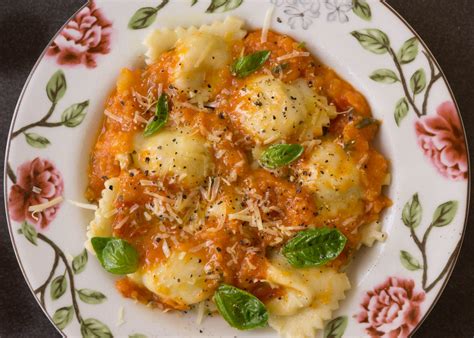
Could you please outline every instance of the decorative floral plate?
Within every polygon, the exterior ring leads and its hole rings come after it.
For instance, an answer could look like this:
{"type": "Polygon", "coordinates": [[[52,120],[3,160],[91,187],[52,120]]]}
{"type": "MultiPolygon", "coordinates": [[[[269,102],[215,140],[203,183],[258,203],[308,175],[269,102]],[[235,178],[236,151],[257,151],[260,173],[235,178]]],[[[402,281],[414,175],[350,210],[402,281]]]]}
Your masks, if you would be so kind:
{"type": "Polygon", "coordinates": [[[274,7],[272,29],[289,34],[305,42],[309,49],[361,91],[369,101],[375,117],[383,121],[378,146],[391,161],[392,183],[387,193],[394,203],[383,216],[383,229],[388,235],[386,242],[359,252],[349,272],[353,287],[323,332],[325,337],[358,336],[408,336],[428,314],[445,286],[461,246],[469,199],[469,171],[465,135],[458,109],[445,77],[430,52],[415,32],[384,2],[365,0],[166,0],[132,1],[96,0],[82,7],[58,33],[36,64],[24,88],[14,115],[6,152],[5,193],[11,239],[26,281],[46,314],[60,331],[67,335],[91,337],[130,336],[272,336],[269,330],[238,332],[231,328],[220,318],[208,318],[200,325],[195,324],[195,314],[181,316],[152,310],[123,298],[114,290],[114,278],[101,269],[95,259],[89,259],[83,246],[86,226],[92,217],[92,212],[67,203],[67,199],[83,201],[89,152],[101,118],[104,101],[120,69],[140,64],[144,49],[142,41],[151,28],[208,23],[230,14],[244,18],[250,27],[262,27],[267,9],[274,7]],[[30,213],[29,206],[50,202],[53,206],[41,212],[30,213]],[[66,201],[55,204],[62,196],[66,201]]]}

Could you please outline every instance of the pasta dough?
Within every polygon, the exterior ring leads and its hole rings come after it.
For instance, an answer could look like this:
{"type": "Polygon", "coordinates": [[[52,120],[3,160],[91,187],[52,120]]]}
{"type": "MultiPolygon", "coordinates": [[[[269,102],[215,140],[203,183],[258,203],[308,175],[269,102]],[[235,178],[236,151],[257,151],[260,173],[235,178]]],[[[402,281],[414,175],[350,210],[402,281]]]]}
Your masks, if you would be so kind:
{"type": "Polygon", "coordinates": [[[335,107],[328,105],[326,99],[316,94],[304,80],[299,80],[289,85],[270,75],[251,77],[241,91],[240,103],[236,106],[237,119],[242,127],[253,139],[258,144],[268,144],[280,141],[285,141],[296,135],[299,140],[310,139],[322,135],[322,127],[328,125],[331,118],[336,116],[335,107]]]}
{"type": "Polygon", "coordinates": [[[330,140],[326,140],[314,148],[308,158],[304,161],[296,166],[295,174],[299,177],[300,183],[314,193],[315,199],[318,209],[319,214],[329,218],[339,217],[351,217],[359,215],[364,212],[363,192],[360,179],[360,173],[356,163],[344,150],[340,145],[330,140]]]}
{"type": "Polygon", "coordinates": [[[267,274],[267,281],[274,285],[284,287],[284,296],[273,299],[266,304],[270,314],[269,324],[279,332],[282,337],[295,338],[313,337],[317,329],[323,328],[323,321],[330,319],[332,311],[337,309],[339,301],[345,298],[344,292],[350,288],[349,281],[345,273],[340,273],[331,268],[323,267],[300,269],[293,268],[286,262],[285,258],[278,254],[271,259],[267,274]]]}
{"type": "Polygon", "coordinates": [[[140,133],[135,137],[134,148],[137,152],[134,156],[134,162],[140,169],[150,171],[157,174],[162,177],[170,176],[175,177],[184,185],[193,186],[201,184],[212,171],[212,164],[209,152],[205,145],[205,140],[197,134],[192,134],[191,130],[163,130],[151,137],[143,137],[140,133]]]}
{"type": "Polygon", "coordinates": [[[165,302],[171,305],[183,308],[188,306],[205,300],[211,296],[213,291],[207,288],[206,277],[204,269],[204,263],[196,256],[190,253],[177,251],[173,251],[169,257],[155,266],[144,271],[139,271],[129,276],[132,280],[145,287],[159,296],[165,302]]]}

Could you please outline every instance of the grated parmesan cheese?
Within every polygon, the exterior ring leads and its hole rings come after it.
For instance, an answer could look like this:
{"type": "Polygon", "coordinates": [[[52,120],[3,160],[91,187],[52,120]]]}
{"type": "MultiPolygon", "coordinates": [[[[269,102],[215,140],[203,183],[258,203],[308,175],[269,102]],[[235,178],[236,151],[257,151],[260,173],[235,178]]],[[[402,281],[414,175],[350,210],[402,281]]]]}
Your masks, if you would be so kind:
{"type": "Polygon", "coordinates": [[[112,120],[113,120],[119,123],[120,124],[124,123],[123,122],[123,121],[122,117],[118,116],[119,115],[114,114],[107,110],[105,110],[104,113],[106,116],[112,120]]]}
{"type": "Polygon", "coordinates": [[[59,196],[45,203],[30,206],[27,211],[34,213],[38,213],[43,211],[60,203],[65,199],[61,196],[59,196]]]}
{"type": "Polygon", "coordinates": [[[116,326],[120,326],[124,324],[125,323],[124,316],[124,308],[125,307],[121,306],[118,311],[118,318],[116,326]]]}
{"type": "Polygon", "coordinates": [[[163,253],[167,259],[170,255],[170,249],[166,240],[165,238],[163,241],[162,247],[163,253]]]}
{"type": "Polygon", "coordinates": [[[98,209],[97,205],[85,203],[78,202],[70,199],[66,199],[67,202],[71,204],[80,208],[91,210],[95,210],[94,211],[98,209]]]}
{"type": "Polygon", "coordinates": [[[121,220],[114,228],[115,229],[119,229],[127,222],[129,217],[127,216],[121,220]]]}
{"type": "Polygon", "coordinates": [[[205,309],[205,305],[204,301],[203,301],[199,303],[198,307],[196,320],[196,324],[199,325],[202,323],[204,316],[205,309]]]}
{"type": "Polygon", "coordinates": [[[35,194],[40,194],[42,190],[41,188],[34,186],[32,188],[32,192],[37,193],[35,194]]]}
{"type": "Polygon", "coordinates": [[[276,59],[278,62],[293,58],[300,57],[306,57],[310,55],[310,53],[308,52],[302,52],[294,51],[292,52],[281,56],[276,59]]]}
{"type": "Polygon", "coordinates": [[[267,42],[267,38],[269,29],[271,24],[273,13],[275,9],[275,7],[276,6],[272,5],[271,6],[266,12],[262,29],[260,42],[263,43],[267,42]]]}

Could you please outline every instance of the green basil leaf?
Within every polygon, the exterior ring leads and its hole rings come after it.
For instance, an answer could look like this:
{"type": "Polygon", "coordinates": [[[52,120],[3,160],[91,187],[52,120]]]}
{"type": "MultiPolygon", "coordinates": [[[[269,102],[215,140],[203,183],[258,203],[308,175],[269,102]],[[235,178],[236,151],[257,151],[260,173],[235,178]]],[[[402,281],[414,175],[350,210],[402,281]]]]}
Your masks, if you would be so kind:
{"type": "Polygon", "coordinates": [[[418,260],[412,256],[409,252],[402,250],[400,252],[400,260],[403,266],[407,269],[411,271],[413,271],[421,269],[422,267],[418,260]]]}
{"type": "Polygon", "coordinates": [[[367,0],[353,0],[352,3],[352,9],[354,13],[362,19],[368,21],[372,20],[371,19],[371,9],[369,5],[366,1],[367,0]]]}
{"type": "Polygon", "coordinates": [[[304,147],[298,144],[278,144],[271,146],[263,152],[261,156],[259,161],[262,166],[269,169],[275,169],[289,164],[294,161],[301,156],[304,151],[304,147]]]}
{"type": "Polygon", "coordinates": [[[379,69],[375,71],[370,75],[370,78],[374,81],[387,84],[391,84],[396,82],[399,81],[398,77],[395,73],[395,72],[389,69],[379,69]]]}
{"type": "Polygon", "coordinates": [[[149,27],[155,20],[157,15],[158,10],[156,8],[152,7],[144,7],[137,10],[129,21],[128,26],[129,29],[137,30],[149,27]]]}
{"type": "Polygon", "coordinates": [[[168,97],[166,93],[162,93],[157,103],[156,108],[155,117],[146,127],[143,134],[146,137],[152,136],[154,134],[158,131],[166,124],[168,120],[169,110],[168,101],[168,97]]]}
{"type": "Polygon", "coordinates": [[[72,105],[63,112],[61,116],[61,122],[67,127],[72,128],[77,126],[81,124],[84,119],[86,115],[86,110],[89,104],[89,100],[72,105]]]}
{"type": "Polygon", "coordinates": [[[340,316],[332,320],[325,326],[324,333],[324,338],[342,338],[346,329],[348,324],[348,320],[347,316],[340,316]]]}
{"type": "Polygon", "coordinates": [[[105,295],[103,293],[89,289],[83,288],[85,289],[81,289],[77,290],[80,299],[84,302],[90,304],[98,304],[102,303],[107,299],[105,295]]]}
{"type": "Polygon", "coordinates": [[[410,87],[411,89],[414,94],[418,94],[422,92],[426,86],[426,75],[424,69],[420,68],[414,73],[410,79],[410,87]]]}
{"type": "Polygon", "coordinates": [[[53,300],[55,300],[59,298],[66,292],[67,286],[67,280],[65,276],[64,275],[60,275],[53,279],[50,286],[50,295],[53,300]]]}
{"type": "Polygon", "coordinates": [[[415,193],[409,201],[405,205],[402,212],[402,220],[405,225],[410,228],[416,228],[420,224],[422,216],[422,208],[418,197],[418,193],[415,193]]]}
{"type": "Polygon", "coordinates": [[[31,146],[37,148],[45,148],[52,143],[46,138],[36,133],[24,133],[27,143],[31,146]]]}
{"type": "Polygon", "coordinates": [[[350,34],[355,37],[361,45],[362,47],[371,52],[377,54],[383,54],[388,52],[390,46],[390,42],[388,36],[383,32],[377,29],[362,29],[364,30],[354,31],[350,34]]]}
{"type": "Polygon", "coordinates": [[[400,126],[401,121],[407,116],[409,108],[407,99],[403,96],[396,104],[394,116],[397,126],[400,126]]]}
{"type": "Polygon", "coordinates": [[[129,338],[147,338],[147,336],[143,334],[139,333],[134,333],[136,334],[132,334],[127,337],[129,338]]]}
{"type": "Polygon", "coordinates": [[[59,329],[63,330],[71,321],[73,319],[74,311],[72,306],[68,306],[70,307],[63,307],[55,311],[52,318],[54,323],[59,329]]]}
{"type": "Polygon", "coordinates": [[[134,247],[124,240],[116,238],[95,237],[91,239],[91,243],[101,264],[105,270],[111,273],[122,275],[132,273],[138,269],[139,257],[138,253],[134,247]]]}
{"type": "Polygon", "coordinates": [[[88,259],[88,254],[86,249],[84,249],[82,253],[75,257],[74,258],[72,262],[72,267],[74,274],[78,274],[84,270],[86,266],[88,259]]]}
{"type": "Polygon", "coordinates": [[[266,326],[268,321],[268,313],[264,304],[257,298],[251,294],[228,284],[221,284],[214,295],[214,301],[218,310],[222,316],[231,326],[240,330],[246,330],[266,326]]]}
{"type": "Polygon", "coordinates": [[[404,42],[400,50],[397,54],[397,58],[401,64],[406,64],[412,62],[416,57],[418,53],[418,41],[416,37],[413,37],[404,42]]]}
{"type": "Polygon", "coordinates": [[[21,232],[29,242],[35,245],[37,245],[37,232],[35,228],[30,224],[25,221],[21,225],[21,232]]]}
{"type": "Polygon", "coordinates": [[[357,129],[361,129],[366,127],[375,123],[377,123],[377,120],[374,119],[369,117],[365,117],[357,123],[356,126],[357,129]]]}
{"type": "Polygon", "coordinates": [[[264,50],[265,51],[260,51],[238,58],[231,67],[231,71],[233,75],[238,77],[243,78],[249,75],[259,69],[268,59],[271,53],[270,51],[264,50]]]}
{"type": "Polygon", "coordinates": [[[46,88],[46,92],[49,99],[52,103],[57,103],[64,95],[67,89],[67,84],[65,76],[63,70],[59,70],[54,73],[48,82],[46,88]]]}
{"type": "Polygon", "coordinates": [[[448,225],[452,221],[456,214],[458,203],[457,201],[448,201],[438,206],[433,216],[432,225],[436,227],[442,227],[448,225]]]}
{"type": "Polygon", "coordinates": [[[343,250],[347,241],[347,239],[339,230],[326,227],[318,228],[305,230],[300,232],[283,247],[282,253],[287,259],[290,264],[295,267],[300,268],[320,266],[338,257],[343,250]]]}
{"type": "Polygon", "coordinates": [[[83,338],[112,338],[113,336],[110,330],[107,325],[96,319],[92,318],[89,318],[82,321],[80,330],[83,338]]]}

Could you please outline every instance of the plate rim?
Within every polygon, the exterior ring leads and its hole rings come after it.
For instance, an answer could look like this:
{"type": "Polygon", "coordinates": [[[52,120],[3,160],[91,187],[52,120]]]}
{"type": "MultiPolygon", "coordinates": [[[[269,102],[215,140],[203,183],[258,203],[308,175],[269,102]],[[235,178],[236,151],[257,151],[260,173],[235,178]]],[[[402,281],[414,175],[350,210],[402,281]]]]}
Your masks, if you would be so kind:
{"type": "MultiPolygon", "coordinates": [[[[385,6],[400,22],[414,34],[430,57],[431,57],[439,71],[449,92],[451,98],[456,108],[462,129],[466,148],[467,162],[467,174],[466,205],[462,232],[453,252],[453,260],[435,297],[418,323],[408,335],[413,336],[424,323],[431,313],[438,302],[449,282],[460,255],[465,237],[469,219],[469,215],[471,195],[471,165],[468,139],[465,126],[459,105],[446,75],[435,56],[421,36],[402,15],[385,0],[380,0],[381,5],[385,6]]],[[[7,187],[8,177],[8,160],[10,156],[11,137],[16,120],[18,116],[20,106],[22,102],[27,88],[30,83],[33,76],[47,52],[49,47],[63,29],[79,12],[90,4],[91,0],[86,0],[59,28],[46,45],[33,66],[26,79],[16,103],[12,116],[7,136],[5,151],[3,177],[4,182],[3,185],[5,216],[10,239],[14,254],[22,274],[24,280],[37,304],[46,317],[59,334],[66,338],[65,333],[54,323],[52,318],[41,304],[39,299],[37,298],[20,259],[16,244],[13,235],[13,230],[8,210],[8,191],[7,187]]]]}

